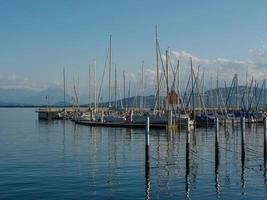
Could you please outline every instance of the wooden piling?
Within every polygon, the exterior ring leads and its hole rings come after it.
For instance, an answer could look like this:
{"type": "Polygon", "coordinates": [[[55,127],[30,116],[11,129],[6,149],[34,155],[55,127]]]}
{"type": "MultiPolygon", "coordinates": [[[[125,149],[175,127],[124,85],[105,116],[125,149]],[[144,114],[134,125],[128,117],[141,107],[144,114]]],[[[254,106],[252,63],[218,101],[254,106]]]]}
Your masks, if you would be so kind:
{"type": "Polygon", "coordinates": [[[101,111],[101,123],[105,122],[104,121],[104,117],[103,108],[101,111]]]}
{"type": "Polygon", "coordinates": [[[147,116],[146,123],[146,146],[149,146],[149,138],[150,124],[149,116],[147,116]]]}
{"type": "Polygon", "coordinates": [[[240,118],[241,133],[241,137],[242,141],[241,141],[243,145],[245,142],[245,118],[243,117],[240,118]]]}
{"type": "Polygon", "coordinates": [[[190,118],[188,116],[186,119],[186,127],[187,135],[189,133],[190,127],[190,118]]]}
{"type": "Polygon", "coordinates": [[[219,141],[219,120],[216,116],[215,121],[215,142],[218,143],[219,141]]]}
{"type": "Polygon", "coordinates": [[[150,188],[150,170],[149,153],[149,136],[150,126],[149,117],[148,115],[146,120],[145,137],[145,170],[146,186],[146,196],[149,197],[150,195],[149,196],[150,188]]]}
{"type": "Polygon", "coordinates": [[[130,116],[130,121],[132,124],[133,120],[133,111],[131,109],[130,116]]]}
{"type": "Polygon", "coordinates": [[[245,166],[245,118],[243,117],[240,118],[241,134],[241,184],[242,190],[245,186],[244,174],[245,166]]]}
{"type": "Polygon", "coordinates": [[[146,163],[149,162],[149,137],[150,125],[149,116],[147,116],[146,123],[145,138],[145,153],[146,163]]]}
{"type": "Polygon", "coordinates": [[[190,178],[189,180],[190,172],[190,139],[189,122],[189,118],[187,118],[187,122],[186,139],[186,164],[185,162],[186,166],[186,170],[185,179],[186,184],[185,188],[186,194],[186,198],[189,198],[190,191],[189,187],[190,183],[189,182],[190,178]]]}

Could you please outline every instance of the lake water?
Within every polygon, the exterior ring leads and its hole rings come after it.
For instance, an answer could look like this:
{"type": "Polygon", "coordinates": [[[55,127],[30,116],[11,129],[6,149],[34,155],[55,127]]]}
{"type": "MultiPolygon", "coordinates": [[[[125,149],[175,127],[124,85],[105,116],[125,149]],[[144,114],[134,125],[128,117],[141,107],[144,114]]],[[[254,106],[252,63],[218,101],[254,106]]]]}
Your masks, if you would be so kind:
{"type": "Polygon", "coordinates": [[[150,151],[149,166],[145,167],[145,141],[144,130],[140,129],[109,128],[89,127],[75,124],[70,121],[39,121],[35,109],[17,108],[0,108],[0,199],[150,199],[257,199],[266,199],[267,193],[266,165],[263,154],[264,149],[262,125],[247,127],[246,134],[245,155],[242,161],[241,150],[241,134],[238,127],[220,127],[219,161],[215,163],[215,128],[199,128],[190,133],[190,143],[188,155],[186,152],[186,131],[168,133],[164,130],[151,130],[150,141],[150,151]]]}

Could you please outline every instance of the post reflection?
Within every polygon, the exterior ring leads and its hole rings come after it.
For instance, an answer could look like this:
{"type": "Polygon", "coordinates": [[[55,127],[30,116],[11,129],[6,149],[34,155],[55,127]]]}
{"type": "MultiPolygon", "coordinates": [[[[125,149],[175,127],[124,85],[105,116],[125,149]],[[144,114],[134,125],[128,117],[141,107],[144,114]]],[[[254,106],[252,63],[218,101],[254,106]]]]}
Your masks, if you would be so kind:
{"type": "Polygon", "coordinates": [[[146,198],[147,200],[150,199],[150,168],[149,157],[146,156],[145,165],[145,185],[146,183],[145,192],[146,198]]]}
{"type": "Polygon", "coordinates": [[[216,194],[218,198],[219,192],[219,163],[220,159],[219,150],[219,139],[220,141],[219,133],[220,135],[219,130],[219,122],[217,117],[216,119],[215,136],[215,184],[216,194]]]}
{"type": "Polygon", "coordinates": [[[185,184],[185,197],[188,199],[190,199],[190,133],[191,132],[187,131],[186,140],[186,167],[185,184]]]}
{"type": "Polygon", "coordinates": [[[219,177],[219,146],[218,141],[216,138],[215,145],[215,187],[217,196],[218,196],[220,192],[219,177]]]}
{"type": "Polygon", "coordinates": [[[241,136],[242,134],[241,149],[241,181],[242,195],[246,194],[245,193],[244,191],[245,185],[245,144],[243,136],[244,137],[243,133],[244,134],[242,131],[241,136]]]}
{"type": "Polygon", "coordinates": [[[267,157],[266,159],[267,153],[267,144],[265,140],[264,142],[264,154],[263,152],[264,160],[264,183],[266,187],[267,185],[267,157]]]}
{"type": "Polygon", "coordinates": [[[149,153],[149,145],[146,144],[145,147],[145,186],[146,184],[145,188],[145,192],[146,198],[147,200],[150,199],[150,162],[149,158],[150,160],[149,156],[150,158],[149,153]]]}

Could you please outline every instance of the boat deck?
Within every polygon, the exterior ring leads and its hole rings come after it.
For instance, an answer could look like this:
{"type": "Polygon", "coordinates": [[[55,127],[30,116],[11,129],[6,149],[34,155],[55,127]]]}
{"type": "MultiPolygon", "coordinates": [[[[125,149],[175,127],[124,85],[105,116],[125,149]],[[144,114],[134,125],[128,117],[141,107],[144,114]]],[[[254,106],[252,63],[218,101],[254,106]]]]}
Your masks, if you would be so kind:
{"type": "MultiPolygon", "coordinates": [[[[90,126],[96,126],[111,127],[115,127],[132,128],[145,128],[145,124],[126,123],[116,122],[100,122],[84,121],[77,121],[74,123],[78,124],[90,126]]],[[[165,129],[167,128],[167,124],[150,124],[150,128],[153,129],[165,129]]]]}

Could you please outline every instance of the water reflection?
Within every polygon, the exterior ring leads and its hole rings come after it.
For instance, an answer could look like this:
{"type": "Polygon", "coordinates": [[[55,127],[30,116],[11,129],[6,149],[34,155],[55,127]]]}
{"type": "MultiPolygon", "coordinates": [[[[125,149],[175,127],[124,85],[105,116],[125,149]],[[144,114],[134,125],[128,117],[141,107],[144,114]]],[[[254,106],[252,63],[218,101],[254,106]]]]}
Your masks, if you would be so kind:
{"type": "Polygon", "coordinates": [[[245,130],[242,130],[241,128],[241,180],[242,196],[246,195],[245,194],[245,130]]]}
{"type": "Polygon", "coordinates": [[[214,168],[215,174],[215,186],[217,198],[219,197],[220,190],[219,177],[219,164],[220,160],[219,147],[219,132],[216,132],[215,135],[215,170],[214,168]]]}
{"type": "Polygon", "coordinates": [[[146,200],[150,199],[150,167],[149,154],[149,147],[145,149],[147,150],[145,151],[148,151],[148,152],[146,152],[145,160],[145,184],[146,182],[145,187],[145,192],[146,198],[144,199],[148,199],[146,200]]]}
{"type": "Polygon", "coordinates": [[[190,199],[190,133],[188,130],[186,137],[186,158],[185,156],[186,162],[185,161],[186,165],[185,168],[186,166],[185,181],[185,197],[188,199],[190,199]]]}
{"type": "Polygon", "coordinates": [[[264,164],[264,181],[266,187],[267,185],[267,140],[265,139],[267,139],[265,134],[267,133],[264,133],[264,150],[263,151],[264,161],[263,166],[264,164]]]}
{"type": "MultiPolygon", "coordinates": [[[[257,199],[267,192],[266,176],[267,176],[266,144],[263,145],[259,127],[255,126],[248,127],[246,134],[246,140],[242,140],[242,134],[238,126],[228,125],[221,127],[220,138],[216,139],[214,129],[197,129],[188,133],[182,130],[177,132],[173,131],[166,132],[159,130],[152,130],[150,136],[151,143],[148,156],[144,156],[145,150],[144,141],[144,131],[132,129],[114,129],[94,127],[82,127],[78,125],[70,125],[69,122],[62,122],[63,136],[60,138],[65,154],[71,153],[66,151],[69,144],[74,146],[72,154],[76,155],[77,163],[83,163],[82,154],[87,154],[87,161],[88,173],[90,184],[90,190],[100,190],[104,188],[108,195],[108,198],[115,198],[118,190],[124,194],[128,191],[137,190],[132,192],[133,198],[140,198],[140,192],[147,199],[174,198],[180,198],[193,199],[197,196],[201,199],[209,199],[228,198],[232,195],[238,198],[247,197],[252,200],[257,185],[257,199]],[[260,162],[261,167],[263,165],[264,175],[255,167],[260,162]],[[83,142],[84,136],[82,135],[86,135],[87,144],[83,142]],[[127,184],[132,182],[136,184],[127,187],[127,184]],[[125,191],[118,189],[122,186],[126,188],[125,191]],[[87,145],[85,150],[82,145],[87,145]],[[256,170],[250,170],[253,166],[256,170]]],[[[40,123],[39,127],[44,133],[44,129],[51,132],[56,125],[49,123],[44,124],[40,123]]],[[[55,137],[50,133],[46,134],[49,140],[55,137]]],[[[79,171],[82,171],[83,165],[79,165],[79,171]]]]}

